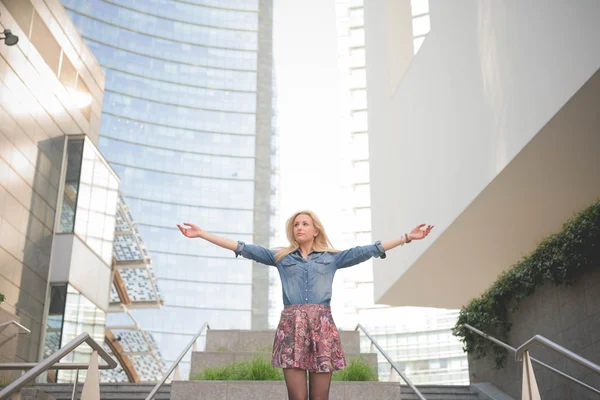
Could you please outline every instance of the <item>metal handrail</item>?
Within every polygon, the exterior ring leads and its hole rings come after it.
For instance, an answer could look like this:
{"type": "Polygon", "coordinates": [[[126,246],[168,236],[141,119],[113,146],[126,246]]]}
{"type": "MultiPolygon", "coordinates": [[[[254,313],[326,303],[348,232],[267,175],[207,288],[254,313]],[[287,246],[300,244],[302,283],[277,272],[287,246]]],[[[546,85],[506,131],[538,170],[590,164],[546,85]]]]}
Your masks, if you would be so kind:
{"type": "Polygon", "coordinates": [[[535,342],[539,343],[557,352],[578,363],[599,374],[600,374],[600,366],[578,355],[571,351],[540,335],[535,335],[516,350],[516,360],[521,361],[524,352],[528,350],[535,342]]]}
{"type": "Polygon", "coordinates": [[[383,355],[393,368],[409,387],[410,387],[420,400],[427,400],[422,394],[402,372],[396,364],[389,356],[372,337],[364,327],[360,323],[356,326],[355,330],[361,329],[366,336],[368,337],[371,342],[379,351],[383,355]]]}
{"type": "Polygon", "coordinates": [[[210,327],[206,321],[195,335],[191,341],[186,346],[167,372],[159,382],[155,386],[145,400],[152,400],[162,386],[177,367],[183,358],[187,353],[190,349],[196,342],[198,338],[203,332],[206,328],[207,331],[210,327]]]}
{"type": "Polygon", "coordinates": [[[21,329],[21,331],[19,331],[19,334],[23,334],[27,335],[31,333],[31,331],[27,328],[15,320],[9,320],[11,321],[4,322],[0,324],[0,328],[2,328],[12,324],[16,325],[17,327],[21,329]]]}
{"type": "MultiPolygon", "coordinates": [[[[600,368],[598,366],[560,346],[541,336],[537,335],[530,339],[523,345],[517,349],[475,328],[468,324],[463,324],[462,326],[477,334],[510,351],[516,355],[516,360],[519,361],[524,351],[532,345],[535,340],[543,344],[548,345],[552,343],[551,347],[556,351],[578,362],[580,361],[575,358],[573,358],[562,351],[568,352],[578,358],[586,361],[597,368],[600,368]],[[543,338],[548,343],[543,343],[538,339],[535,338],[543,338]]],[[[530,360],[549,370],[597,394],[600,394],[600,390],[588,385],[557,369],[530,356],[530,360]]],[[[600,373],[600,370],[599,370],[593,368],[594,371],[600,373]]]]}
{"type": "MultiPolygon", "coordinates": [[[[79,363],[66,363],[61,366],[59,361],[85,342],[94,350],[96,350],[99,356],[108,363],[103,369],[113,369],[117,367],[117,362],[109,356],[103,348],[95,341],[91,337],[88,333],[82,333],[44,360],[39,363],[34,365],[31,369],[6,387],[0,393],[0,399],[5,398],[12,393],[20,389],[28,383],[44,372],[57,366],[63,367],[66,366],[70,367],[74,365],[81,369],[87,369],[88,365],[79,363]]],[[[14,365],[28,364],[30,363],[18,363],[14,365]]],[[[99,366],[101,369],[103,366],[99,366]]]]}

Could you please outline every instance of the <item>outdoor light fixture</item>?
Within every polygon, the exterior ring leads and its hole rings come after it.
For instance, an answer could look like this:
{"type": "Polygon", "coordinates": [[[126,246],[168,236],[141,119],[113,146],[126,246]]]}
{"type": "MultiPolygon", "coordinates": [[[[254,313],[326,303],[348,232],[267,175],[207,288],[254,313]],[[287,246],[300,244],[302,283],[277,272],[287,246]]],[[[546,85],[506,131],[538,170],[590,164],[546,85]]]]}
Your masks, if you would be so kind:
{"type": "Polygon", "coordinates": [[[6,45],[8,46],[12,46],[17,44],[19,39],[18,36],[14,35],[9,29],[5,29],[2,33],[4,34],[4,37],[0,37],[0,40],[4,40],[6,45]]]}
{"type": "Polygon", "coordinates": [[[6,45],[9,46],[13,46],[17,44],[19,39],[18,36],[12,34],[12,33],[9,29],[5,29],[2,33],[4,34],[4,37],[0,37],[0,40],[4,40],[6,45]]]}

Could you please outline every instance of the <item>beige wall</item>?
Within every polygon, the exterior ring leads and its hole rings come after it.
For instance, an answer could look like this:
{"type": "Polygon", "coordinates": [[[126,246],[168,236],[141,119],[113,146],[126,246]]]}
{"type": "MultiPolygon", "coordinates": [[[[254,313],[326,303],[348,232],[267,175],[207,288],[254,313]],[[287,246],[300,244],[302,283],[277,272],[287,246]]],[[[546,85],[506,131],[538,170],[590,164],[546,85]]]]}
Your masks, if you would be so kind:
{"type": "Polygon", "coordinates": [[[598,167],[592,155],[597,150],[595,112],[588,108],[593,100],[580,99],[580,107],[569,113],[538,141],[531,141],[600,67],[600,24],[600,3],[590,0],[575,3],[561,1],[475,0],[456,1],[430,0],[431,31],[405,71],[398,85],[390,76],[389,68],[406,68],[390,62],[390,22],[383,2],[365,2],[369,139],[373,237],[385,239],[399,236],[419,223],[431,223],[437,226],[429,239],[391,252],[387,259],[374,262],[375,298],[383,304],[457,308],[486,288],[501,271],[533,249],[545,235],[558,228],[568,216],[591,202],[600,192],[591,172],[598,167]],[[504,179],[499,179],[519,154],[522,158],[504,179]],[[565,129],[564,122],[576,123],[580,117],[590,119],[565,129]]]}
{"type": "Polygon", "coordinates": [[[9,47],[0,42],[0,292],[7,296],[2,308],[19,316],[22,324],[32,330],[31,335],[20,337],[16,356],[22,360],[33,361],[37,359],[43,320],[43,314],[63,152],[64,135],[85,133],[97,144],[104,84],[104,75],[97,62],[76,32],[65,11],[57,0],[0,0],[0,30],[9,29],[20,38],[17,46],[9,47]],[[91,107],[82,109],[74,100],[72,89],[80,90],[86,86],[92,98],[91,107]]]}

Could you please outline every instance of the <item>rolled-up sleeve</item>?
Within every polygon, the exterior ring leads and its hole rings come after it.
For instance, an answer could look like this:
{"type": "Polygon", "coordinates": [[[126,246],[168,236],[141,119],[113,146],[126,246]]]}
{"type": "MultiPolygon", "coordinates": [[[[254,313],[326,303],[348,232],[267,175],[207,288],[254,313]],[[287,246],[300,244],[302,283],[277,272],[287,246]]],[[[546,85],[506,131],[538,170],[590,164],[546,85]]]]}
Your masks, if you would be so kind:
{"type": "Polygon", "coordinates": [[[336,265],[336,268],[345,268],[364,262],[373,257],[386,258],[385,251],[380,241],[378,241],[373,244],[364,246],[358,246],[335,254],[334,257],[336,265]]]}
{"type": "Polygon", "coordinates": [[[234,252],[235,252],[236,257],[241,256],[245,258],[250,259],[263,264],[268,265],[275,266],[275,250],[271,250],[257,245],[247,244],[238,240],[238,244],[234,252]]]}

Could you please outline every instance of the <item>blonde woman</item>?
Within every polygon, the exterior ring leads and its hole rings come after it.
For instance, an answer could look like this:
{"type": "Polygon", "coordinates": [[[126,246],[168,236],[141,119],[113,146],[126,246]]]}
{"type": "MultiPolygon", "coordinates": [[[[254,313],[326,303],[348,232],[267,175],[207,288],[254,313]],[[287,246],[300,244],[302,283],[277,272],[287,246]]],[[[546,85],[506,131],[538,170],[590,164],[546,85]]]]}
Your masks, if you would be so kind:
{"type": "Polygon", "coordinates": [[[331,315],[330,306],[333,278],[337,270],[355,265],[374,257],[385,258],[385,252],[398,246],[427,237],[433,226],[422,224],[397,239],[377,242],[371,245],[355,247],[341,252],[333,248],[317,215],[310,211],[300,211],[291,216],[286,223],[286,230],[289,246],[273,250],[220,237],[209,233],[192,223],[177,224],[182,234],[189,238],[201,238],[221,247],[234,251],[236,256],[241,256],[263,264],[274,266],[278,269],[282,284],[284,309],[275,335],[272,358],[272,365],[283,368],[289,400],[305,400],[310,393],[310,400],[328,399],[331,378],[334,371],[343,369],[346,364],[338,331],[331,315]],[[307,394],[307,371],[309,376],[309,389],[307,394]]]}

